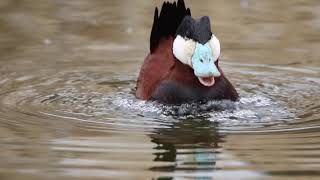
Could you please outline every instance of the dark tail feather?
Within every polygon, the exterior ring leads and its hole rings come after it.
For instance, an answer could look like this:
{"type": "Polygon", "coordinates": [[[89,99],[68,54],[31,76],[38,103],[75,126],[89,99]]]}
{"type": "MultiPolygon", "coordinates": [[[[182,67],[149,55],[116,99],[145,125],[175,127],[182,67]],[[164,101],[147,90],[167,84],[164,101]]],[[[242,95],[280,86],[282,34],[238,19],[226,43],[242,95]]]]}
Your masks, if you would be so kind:
{"type": "Polygon", "coordinates": [[[150,50],[152,54],[153,50],[157,47],[161,38],[164,38],[175,35],[177,29],[184,17],[188,15],[191,16],[191,12],[189,8],[187,10],[185,5],[184,0],[178,0],[178,2],[171,3],[169,2],[164,2],[161,9],[160,13],[160,17],[159,15],[158,8],[155,9],[154,20],[150,38],[150,50]]]}

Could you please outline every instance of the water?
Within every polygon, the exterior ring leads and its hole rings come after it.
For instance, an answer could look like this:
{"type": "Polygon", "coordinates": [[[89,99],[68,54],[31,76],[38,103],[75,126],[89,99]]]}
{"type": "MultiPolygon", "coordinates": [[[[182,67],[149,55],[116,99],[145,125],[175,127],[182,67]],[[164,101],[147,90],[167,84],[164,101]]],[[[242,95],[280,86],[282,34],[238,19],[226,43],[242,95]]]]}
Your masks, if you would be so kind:
{"type": "Polygon", "coordinates": [[[81,1],[20,1],[0,0],[0,148],[0,179],[204,179],[319,179],[320,157],[320,66],[319,62],[320,34],[320,2],[315,0],[265,1],[244,0],[236,1],[187,1],[195,16],[209,15],[214,23],[213,29],[222,43],[222,67],[241,95],[240,101],[235,103],[227,101],[217,102],[213,101],[205,104],[186,104],[179,106],[168,106],[137,100],[133,95],[138,71],[148,50],[148,41],[154,7],[160,5],[162,1],[81,1]]]}

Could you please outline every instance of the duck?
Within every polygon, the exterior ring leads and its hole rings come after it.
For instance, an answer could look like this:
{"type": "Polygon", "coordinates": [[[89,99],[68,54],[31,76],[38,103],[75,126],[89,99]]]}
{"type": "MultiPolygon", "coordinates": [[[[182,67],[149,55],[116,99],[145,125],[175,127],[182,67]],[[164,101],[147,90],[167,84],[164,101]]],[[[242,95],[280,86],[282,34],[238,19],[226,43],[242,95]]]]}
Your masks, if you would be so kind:
{"type": "Polygon", "coordinates": [[[224,100],[237,101],[239,98],[237,91],[227,78],[219,65],[220,57],[220,42],[211,29],[211,22],[208,16],[197,18],[192,18],[190,8],[186,8],[184,0],[179,0],[176,2],[164,2],[161,8],[160,15],[157,6],[155,9],[153,23],[150,38],[150,51],[142,64],[136,86],[136,98],[147,101],[156,101],[163,104],[177,104],[201,102],[205,102],[215,100],[224,100]]]}

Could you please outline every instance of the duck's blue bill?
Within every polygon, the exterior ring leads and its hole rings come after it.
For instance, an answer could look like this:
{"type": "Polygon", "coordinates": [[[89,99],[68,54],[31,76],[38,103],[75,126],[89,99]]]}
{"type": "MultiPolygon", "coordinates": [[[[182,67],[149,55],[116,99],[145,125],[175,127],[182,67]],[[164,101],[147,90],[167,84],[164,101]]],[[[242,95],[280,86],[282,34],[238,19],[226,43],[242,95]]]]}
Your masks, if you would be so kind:
{"type": "Polygon", "coordinates": [[[195,51],[192,58],[192,66],[194,70],[195,75],[198,77],[210,77],[214,76],[215,77],[219,77],[221,74],[215,64],[216,59],[213,59],[213,55],[212,50],[209,44],[210,43],[207,43],[203,45],[199,43],[197,43],[196,46],[195,51]]]}

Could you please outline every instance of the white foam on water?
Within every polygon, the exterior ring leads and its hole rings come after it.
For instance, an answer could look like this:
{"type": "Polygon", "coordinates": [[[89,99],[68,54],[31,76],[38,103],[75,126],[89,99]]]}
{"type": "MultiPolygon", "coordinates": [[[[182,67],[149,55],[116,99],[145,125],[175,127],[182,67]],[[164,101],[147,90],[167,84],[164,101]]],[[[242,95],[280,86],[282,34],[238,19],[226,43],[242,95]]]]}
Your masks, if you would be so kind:
{"type": "Polygon", "coordinates": [[[120,97],[116,97],[112,102],[114,105],[119,107],[126,108],[133,111],[147,112],[156,113],[161,113],[161,111],[162,111],[160,106],[153,102],[141,101],[143,100],[129,99],[120,97]]]}
{"type": "Polygon", "coordinates": [[[188,118],[199,118],[199,116],[210,120],[222,123],[223,126],[252,126],[276,123],[285,119],[294,117],[294,114],[290,112],[287,108],[283,107],[278,103],[267,97],[256,95],[247,95],[241,98],[238,102],[224,101],[210,101],[203,104],[191,103],[193,104],[171,105],[173,106],[164,105],[154,102],[150,102],[133,99],[128,99],[125,97],[117,97],[112,100],[113,104],[121,109],[126,109],[137,112],[135,113],[144,112],[155,113],[163,117],[173,117],[181,119],[188,118]]]}

